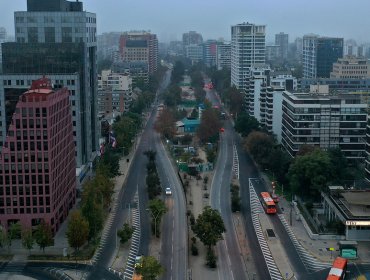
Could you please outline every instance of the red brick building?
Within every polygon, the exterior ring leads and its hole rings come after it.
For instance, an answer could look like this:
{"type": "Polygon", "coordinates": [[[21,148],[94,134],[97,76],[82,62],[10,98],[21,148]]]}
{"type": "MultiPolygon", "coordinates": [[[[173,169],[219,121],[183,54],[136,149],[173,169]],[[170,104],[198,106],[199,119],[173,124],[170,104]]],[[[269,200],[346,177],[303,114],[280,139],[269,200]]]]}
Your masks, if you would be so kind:
{"type": "Polygon", "coordinates": [[[70,209],[75,204],[76,184],[76,163],[74,154],[75,148],[74,144],[71,109],[69,98],[69,92],[67,88],[53,90],[49,79],[43,78],[33,82],[31,88],[20,97],[7,132],[6,141],[0,156],[0,222],[2,226],[7,228],[9,224],[19,221],[25,227],[35,226],[43,219],[52,226],[54,233],[58,230],[61,224],[66,218],[70,209]]]}

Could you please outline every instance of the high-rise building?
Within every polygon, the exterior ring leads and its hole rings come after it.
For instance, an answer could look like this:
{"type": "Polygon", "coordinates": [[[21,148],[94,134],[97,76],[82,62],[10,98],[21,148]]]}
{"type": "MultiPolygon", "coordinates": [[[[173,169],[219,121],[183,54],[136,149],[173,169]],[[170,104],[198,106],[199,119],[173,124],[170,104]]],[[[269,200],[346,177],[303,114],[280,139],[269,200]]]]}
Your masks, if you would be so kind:
{"type": "Polygon", "coordinates": [[[100,35],[97,36],[97,48],[98,58],[101,59],[109,59],[113,61],[115,60],[115,57],[119,50],[119,41],[121,34],[121,32],[110,32],[108,33],[104,33],[100,35]]]}
{"type": "Polygon", "coordinates": [[[282,60],[286,60],[288,57],[289,42],[289,38],[288,34],[281,32],[275,35],[275,45],[277,45],[280,47],[279,50],[279,58],[282,60]]]}
{"type": "Polygon", "coordinates": [[[120,38],[119,49],[121,54],[121,58],[123,62],[145,62],[148,66],[148,70],[149,74],[153,74],[157,70],[158,64],[158,42],[157,35],[151,33],[147,31],[132,31],[123,33],[120,38]]]}
{"type": "Polygon", "coordinates": [[[198,45],[192,44],[191,45],[187,45],[185,48],[185,56],[190,59],[193,64],[203,60],[203,50],[204,48],[202,44],[198,45]]]}
{"type": "Polygon", "coordinates": [[[195,31],[190,31],[188,32],[183,34],[182,38],[183,46],[184,48],[189,45],[198,45],[203,43],[203,39],[202,35],[198,33],[195,31]]]}
{"type": "Polygon", "coordinates": [[[7,38],[7,36],[6,29],[4,27],[0,27],[0,74],[2,71],[2,43],[6,42],[7,38]]]}
{"type": "Polygon", "coordinates": [[[231,45],[232,44],[223,42],[224,43],[220,43],[217,45],[216,54],[216,62],[217,68],[218,70],[225,69],[230,69],[231,63],[231,45]]]}
{"type": "Polygon", "coordinates": [[[330,74],[330,78],[335,79],[370,79],[370,64],[368,59],[363,57],[346,56],[346,57],[337,59],[339,60],[333,64],[333,70],[330,74]]]}
{"type": "Polygon", "coordinates": [[[0,78],[0,148],[5,142],[7,131],[18,99],[25,89],[30,86],[32,81],[47,73],[55,87],[62,87],[67,86],[71,93],[70,98],[72,106],[72,118],[77,168],[77,175],[82,178],[93,160],[99,147],[98,138],[97,101],[97,81],[96,58],[97,45],[96,40],[96,14],[83,11],[82,2],[71,2],[64,0],[27,0],[27,11],[15,12],[15,32],[16,43],[3,43],[3,73],[0,78]]]}
{"type": "Polygon", "coordinates": [[[293,158],[299,150],[301,146],[307,144],[317,146],[323,149],[336,148],[340,148],[347,159],[353,162],[362,162],[365,157],[365,144],[367,117],[367,107],[368,105],[364,99],[365,95],[349,93],[344,93],[335,95],[308,93],[292,93],[285,91],[283,95],[283,99],[282,108],[283,112],[282,123],[282,146],[293,158]]]}
{"type": "Polygon", "coordinates": [[[278,60],[282,58],[281,57],[280,46],[278,45],[266,45],[266,52],[265,57],[266,55],[266,61],[269,62],[273,62],[278,60]]]}
{"type": "Polygon", "coordinates": [[[72,121],[72,112],[69,97],[70,93],[66,87],[59,89],[53,89],[50,79],[43,78],[33,82],[30,89],[18,97],[9,127],[7,131],[6,139],[0,155],[0,225],[7,228],[11,223],[20,222],[23,226],[31,228],[37,225],[43,220],[52,226],[53,232],[57,231],[75,202],[76,192],[76,164],[74,152],[74,139],[72,121]]]}
{"type": "Polygon", "coordinates": [[[203,43],[203,60],[207,67],[211,67],[216,66],[216,53],[218,42],[215,40],[208,40],[203,43]]]}
{"type": "Polygon", "coordinates": [[[99,113],[106,114],[110,114],[114,112],[121,113],[128,111],[130,106],[132,102],[132,80],[131,76],[127,73],[114,73],[110,70],[103,70],[101,74],[102,75],[98,75],[98,101],[99,113]]]}
{"type": "Polygon", "coordinates": [[[302,61],[303,51],[303,39],[301,37],[297,37],[294,42],[295,56],[295,57],[298,61],[302,61]]]}
{"type": "Polygon", "coordinates": [[[231,84],[236,86],[239,90],[245,90],[247,85],[247,78],[249,74],[249,71],[252,66],[264,65],[265,61],[265,25],[257,25],[249,23],[243,23],[231,26],[231,84]]]}
{"type": "Polygon", "coordinates": [[[320,37],[317,35],[312,34],[303,36],[303,78],[326,78],[330,77],[330,73],[333,67],[333,63],[343,56],[343,38],[338,38],[320,37]]]}

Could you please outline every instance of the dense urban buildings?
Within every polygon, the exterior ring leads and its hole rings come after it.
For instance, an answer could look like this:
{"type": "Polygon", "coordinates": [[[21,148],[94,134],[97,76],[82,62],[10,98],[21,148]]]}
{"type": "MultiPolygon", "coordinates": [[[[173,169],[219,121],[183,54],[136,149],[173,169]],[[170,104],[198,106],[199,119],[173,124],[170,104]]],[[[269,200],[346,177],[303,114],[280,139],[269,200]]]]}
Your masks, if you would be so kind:
{"type": "Polygon", "coordinates": [[[288,58],[289,40],[289,35],[283,32],[281,32],[275,35],[275,45],[279,46],[279,59],[284,60],[285,60],[288,58]]]}
{"type": "Polygon", "coordinates": [[[119,49],[121,56],[121,61],[126,63],[137,62],[146,63],[148,68],[148,73],[152,74],[157,71],[158,63],[158,42],[157,35],[153,34],[148,31],[131,31],[129,32],[124,32],[120,37],[119,45],[119,49]]]}
{"type": "Polygon", "coordinates": [[[198,63],[199,62],[203,60],[203,50],[204,48],[202,44],[191,44],[186,46],[185,47],[185,56],[191,60],[192,64],[198,63]]]}
{"type": "Polygon", "coordinates": [[[247,79],[251,67],[265,64],[265,25],[257,25],[250,23],[242,23],[231,26],[231,84],[236,86],[239,90],[245,90],[247,86],[247,79]]]}
{"type": "Polygon", "coordinates": [[[225,69],[230,69],[231,65],[231,45],[232,44],[223,42],[224,43],[220,43],[217,45],[216,54],[216,62],[217,68],[218,70],[225,69]]]}
{"type": "Polygon", "coordinates": [[[363,57],[346,56],[346,57],[338,59],[338,61],[333,64],[333,69],[330,74],[330,78],[335,79],[370,79],[370,64],[368,59],[363,57]]]}
{"type": "Polygon", "coordinates": [[[203,39],[202,35],[198,33],[195,31],[190,31],[186,33],[185,32],[182,36],[182,41],[184,49],[186,46],[193,45],[198,45],[203,43],[203,39]]]}
{"type": "Polygon", "coordinates": [[[56,232],[67,216],[69,211],[75,203],[76,191],[76,164],[74,151],[75,147],[72,122],[72,112],[69,97],[70,93],[67,88],[53,89],[50,79],[43,78],[33,82],[30,89],[18,97],[0,156],[0,225],[7,227],[12,223],[20,222],[23,226],[30,228],[37,225],[43,220],[51,225],[52,229],[56,232]]]}
{"type": "Polygon", "coordinates": [[[339,38],[319,37],[318,35],[311,34],[303,36],[303,78],[326,78],[330,77],[330,72],[332,71],[333,63],[338,61],[339,58],[343,57],[343,38],[339,38]]]}
{"type": "Polygon", "coordinates": [[[119,43],[120,37],[122,33],[120,32],[110,32],[108,33],[104,33],[100,35],[97,36],[97,43],[98,57],[101,59],[108,59],[114,61],[118,61],[119,59],[119,43]]]}
{"type": "Polygon", "coordinates": [[[113,73],[112,70],[103,70],[101,74],[102,75],[98,75],[98,106],[100,114],[111,114],[115,112],[120,113],[127,112],[132,101],[132,79],[128,73],[113,73]]]}
{"type": "Polygon", "coordinates": [[[205,64],[207,67],[211,67],[216,66],[216,62],[217,48],[218,42],[215,40],[208,40],[203,43],[203,60],[205,64]]]}
{"type": "Polygon", "coordinates": [[[307,144],[317,146],[325,150],[329,148],[340,148],[347,159],[353,162],[361,162],[364,158],[368,106],[367,101],[367,95],[353,93],[349,94],[344,93],[335,95],[308,93],[291,93],[286,91],[283,95],[283,104],[282,108],[283,112],[282,123],[282,145],[293,158],[299,150],[301,146],[307,144]]]}
{"type": "Polygon", "coordinates": [[[2,71],[2,49],[1,44],[7,41],[7,36],[6,29],[4,27],[0,27],[0,74],[2,71]]]}
{"type": "Polygon", "coordinates": [[[96,152],[99,146],[98,139],[97,101],[96,38],[96,14],[83,11],[82,2],[70,2],[63,0],[28,0],[27,11],[15,12],[15,36],[16,42],[3,44],[3,73],[0,78],[0,147],[5,143],[7,130],[10,126],[15,107],[20,95],[31,85],[32,81],[47,73],[54,87],[69,87],[72,109],[72,119],[76,161],[78,168],[76,172],[79,179],[83,178],[96,156],[96,152]]]}

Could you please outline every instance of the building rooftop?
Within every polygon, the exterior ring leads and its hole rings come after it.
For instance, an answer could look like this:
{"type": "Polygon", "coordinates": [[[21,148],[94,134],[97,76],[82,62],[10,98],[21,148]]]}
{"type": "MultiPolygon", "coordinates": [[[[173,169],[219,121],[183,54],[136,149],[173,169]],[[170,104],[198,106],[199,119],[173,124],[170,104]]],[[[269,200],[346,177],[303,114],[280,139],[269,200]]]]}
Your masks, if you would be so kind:
{"type": "Polygon", "coordinates": [[[342,193],[342,195],[346,201],[350,204],[355,205],[370,206],[370,191],[368,192],[364,191],[366,192],[360,191],[362,192],[346,192],[342,193]]]}

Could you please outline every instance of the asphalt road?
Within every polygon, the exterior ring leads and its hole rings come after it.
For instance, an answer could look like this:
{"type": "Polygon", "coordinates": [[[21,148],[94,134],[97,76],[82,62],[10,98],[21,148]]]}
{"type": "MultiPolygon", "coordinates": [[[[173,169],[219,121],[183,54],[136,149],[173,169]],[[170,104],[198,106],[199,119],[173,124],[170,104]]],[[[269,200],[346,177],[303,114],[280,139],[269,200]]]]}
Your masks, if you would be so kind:
{"type": "MultiPolygon", "coordinates": [[[[241,257],[231,213],[230,186],[232,175],[233,152],[232,129],[230,122],[226,121],[224,123],[225,132],[220,133],[219,152],[212,182],[210,199],[211,199],[211,208],[218,209],[225,224],[226,232],[224,235],[224,240],[219,241],[217,245],[218,261],[218,269],[219,279],[246,279],[245,267],[241,257]]],[[[219,100],[213,91],[207,91],[207,99],[211,101],[213,106],[220,106],[219,100]]]]}
{"type": "MultiPolygon", "coordinates": [[[[125,222],[129,221],[129,210],[128,206],[133,200],[136,192],[138,192],[140,204],[141,235],[138,255],[148,255],[150,239],[151,238],[149,214],[147,210],[148,198],[146,188],[146,181],[145,183],[147,158],[144,154],[145,150],[154,149],[153,140],[153,126],[155,119],[155,111],[153,110],[145,127],[142,133],[140,142],[138,144],[136,154],[133,158],[131,164],[130,173],[127,175],[126,186],[120,190],[119,197],[119,207],[117,207],[117,211],[108,235],[107,242],[103,248],[97,262],[95,263],[94,268],[88,279],[97,279],[98,273],[110,266],[114,257],[115,248],[118,244],[116,234],[117,230],[120,229],[125,222]]],[[[170,78],[170,72],[168,71],[160,87],[159,91],[163,91],[168,85],[170,78]]]]}
{"type": "Polygon", "coordinates": [[[157,153],[157,165],[163,191],[168,187],[171,188],[172,195],[165,195],[165,201],[168,211],[163,219],[163,230],[161,238],[161,263],[167,270],[161,279],[186,279],[188,265],[187,260],[188,253],[187,246],[187,240],[188,234],[187,230],[186,209],[186,205],[184,192],[176,171],[168,156],[160,139],[156,133],[154,141],[157,153]]]}

